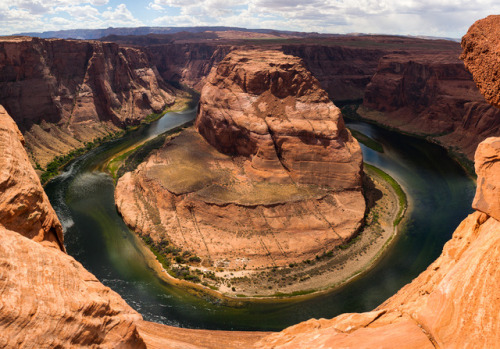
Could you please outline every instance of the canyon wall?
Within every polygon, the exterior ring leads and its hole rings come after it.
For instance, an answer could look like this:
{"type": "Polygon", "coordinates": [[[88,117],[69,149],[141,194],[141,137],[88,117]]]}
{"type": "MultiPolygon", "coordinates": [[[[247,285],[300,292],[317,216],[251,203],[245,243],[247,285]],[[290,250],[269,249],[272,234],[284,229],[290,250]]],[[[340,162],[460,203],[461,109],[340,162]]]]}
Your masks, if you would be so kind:
{"type": "Polygon", "coordinates": [[[440,144],[456,153],[463,153],[470,161],[478,144],[487,137],[500,134],[500,111],[486,103],[474,84],[469,73],[464,69],[463,64],[458,58],[458,53],[452,51],[447,53],[415,54],[407,53],[387,55],[380,59],[377,71],[366,88],[362,107],[358,108],[358,113],[367,118],[396,129],[425,137],[440,144]]]}
{"type": "Polygon", "coordinates": [[[174,90],[166,84],[141,50],[137,49],[120,47],[116,44],[91,41],[59,40],[48,40],[20,37],[5,37],[0,42],[0,102],[14,119],[24,136],[31,160],[43,167],[56,155],[64,154],[75,148],[81,147],[99,137],[104,137],[127,125],[139,123],[145,116],[154,112],[159,112],[174,102],[174,90]]]}
{"type": "Polygon", "coordinates": [[[125,44],[142,46],[165,80],[179,82],[200,91],[211,68],[217,65],[229,51],[239,48],[263,48],[274,49],[302,58],[306,66],[319,81],[322,87],[336,103],[363,102],[359,112],[362,116],[390,127],[421,136],[442,145],[459,158],[471,162],[477,145],[487,137],[499,134],[499,111],[486,103],[477,90],[470,74],[466,71],[458,58],[460,54],[460,44],[451,41],[383,36],[328,36],[308,39],[254,40],[230,40],[218,34],[218,39],[213,38],[184,40],[172,37],[169,44],[147,44],[144,37],[127,37],[125,44]]]}
{"type": "Polygon", "coordinates": [[[79,263],[64,252],[62,228],[30,163],[22,144],[23,139],[16,125],[4,109],[0,109],[0,199],[0,347],[23,348],[86,347],[90,346],[134,348],[146,347],[134,324],[143,318],[127,305],[120,296],[103,285],[79,263]]]}

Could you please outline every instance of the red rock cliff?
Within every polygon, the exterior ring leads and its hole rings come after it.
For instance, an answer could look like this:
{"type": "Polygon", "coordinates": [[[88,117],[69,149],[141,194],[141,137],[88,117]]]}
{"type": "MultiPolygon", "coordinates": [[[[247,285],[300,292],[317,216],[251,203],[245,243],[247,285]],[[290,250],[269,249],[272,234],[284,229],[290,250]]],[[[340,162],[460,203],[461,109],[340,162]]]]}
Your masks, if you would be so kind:
{"type": "Polygon", "coordinates": [[[15,348],[69,348],[94,346],[107,347],[140,348],[145,346],[134,324],[143,318],[122,300],[120,296],[103,285],[79,263],[64,252],[62,228],[29,161],[21,142],[22,137],[16,125],[2,107],[0,110],[0,213],[0,347],[15,348]]]}
{"type": "Polygon", "coordinates": [[[500,111],[487,104],[474,85],[470,75],[464,68],[458,57],[459,53],[454,50],[443,53],[403,53],[384,56],[379,62],[377,71],[366,88],[363,105],[358,112],[363,116],[389,126],[411,133],[425,136],[456,152],[465,154],[471,160],[477,145],[487,137],[500,134],[500,111]]]}
{"type": "Polygon", "coordinates": [[[0,225],[8,229],[22,232],[22,235],[41,243],[52,246],[64,251],[62,227],[47,197],[33,168],[27,165],[29,160],[23,146],[24,139],[16,125],[0,104],[0,147],[2,155],[0,159],[0,225]]]}
{"type": "Polygon", "coordinates": [[[55,156],[81,146],[97,137],[104,136],[125,125],[137,123],[147,115],[153,112],[158,112],[174,101],[173,91],[161,78],[142,51],[131,48],[120,48],[117,44],[88,41],[60,40],[45,40],[34,38],[5,38],[0,41],[0,102],[14,119],[24,135],[33,160],[43,166],[55,156]]]}
{"type": "Polygon", "coordinates": [[[203,89],[200,101],[196,127],[209,143],[223,153],[249,157],[251,162],[250,166],[255,172],[257,176],[261,175],[274,181],[279,181],[279,176],[269,176],[265,172],[285,169],[296,183],[323,185],[341,189],[359,189],[361,185],[362,154],[359,146],[346,129],[339,109],[330,101],[326,92],[320,87],[319,83],[305,68],[300,59],[277,51],[254,51],[233,51],[212,71],[203,89]]]}

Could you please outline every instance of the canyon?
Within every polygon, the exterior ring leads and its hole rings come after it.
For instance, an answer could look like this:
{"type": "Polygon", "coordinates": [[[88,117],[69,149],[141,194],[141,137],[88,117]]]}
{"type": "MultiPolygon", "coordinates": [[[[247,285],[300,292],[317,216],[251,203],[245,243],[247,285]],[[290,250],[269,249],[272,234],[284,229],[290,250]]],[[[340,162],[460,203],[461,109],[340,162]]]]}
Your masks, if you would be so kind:
{"type": "MultiPolygon", "coordinates": [[[[184,276],[185,280],[197,279],[214,287],[221,287],[220,283],[213,285],[210,276],[219,280],[221,267],[225,274],[237,272],[238,277],[230,278],[233,292],[249,292],[248,287],[241,287],[237,281],[252,278],[272,268],[285,267],[326,254],[352,239],[361,228],[365,213],[365,201],[362,191],[362,156],[360,146],[345,127],[340,111],[329,99],[327,94],[298,58],[269,50],[236,50],[228,54],[210,74],[202,91],[194,129],[189,129],[170,139],[132,172],[125,173],[118,181],[115,193],[116,205],[126,223],[144,239],[150,240],[157,250],[180,250],[170,258],[174,264],[169,270],[181,268],[201,276],[184,276]]],[[[271,294],[281,290],[260,281],[256,291],[260,294],[271,294]]]]}
{"type": "Polygon", "coordinates": [[[176,81],[200,92],[211,69],[229,52],[239,48],[263,48],[274,49],[302,58],[306,66],[318,80],[333,101],[339,105],[350,103],[361,104],[357,114],[366,119],[405,132],[425,138],[441,145],[473,172],[471,165],[476,147],[485,138],[498,134],[500,127],[500,112],[484,101],[471,76],[460,60],[461,48],[459,43],[448,41],[375,35],[357,36],[323,36],[303,38],[291,38],[283,37],[270,40],[255,38],[244,40],[237,36],[232,36],[226,32],[214,32],[215,36],[204,38],[194,35],[157,35],[154,39],[161,37],[169,43],[161,43],[152,40],[151,36],[104,37],[100,40],[114,40],[120,43],[143,49],[166,81],[176,81]]]}
{"type": "MultiPolygon", "coordinates": [[[[280,348],[317,347],[372,347],[459,348],[494,347],[499,340],[500,325],[496,317],[500,310],[498,279],[500,212],[498,181],[500,138],[489,138],[481,142],[475,153],[475,167],[478,177],[473,207],[476,211],[465,218],[444,248],[442,255],[417,278],[373,311],[360,314],[344,314],[332,319],[312,319],[278,333],[224,332],[182,329],[146,322],[115,293],[103,285],[70,256],[64,253],[60,224],[54,214],[24,150],[20,132],[7,114],[14,107],[6,107],[6,111],[0,110],[0,145],[3,155],[1,177],[2,214],[0,218],[1,259],[0,298],[0,344],[11,347],[39,347],[70,346],[194,348],[239,347],[280,348]],[[27,220],[33,224],[23,225],[27,220]]],[[[473,145],[489,133],[472,130],[471,126],[486,123],[497,133],[498,117],[496,110],[478,100],[473,100],[478,106],[460,120],[439,122],[441,115],[424,109],[423,114],[428,113],[428,131],[436,133],[433,137],[447,146],[456,146],[470,159],[473,145]]],[[[475,24],[464,38],[464,58],[479,86],[494,105],[500,92],[490,77],[500,70],[493,58],[486,69],[483,63],[497,47],[491,46],[500,23],[494,16],[475,24]],[[477,31],[486,36],[491,33],[493,38],[482,41],[479,51],[473,49],[479,41],[477,31]]],[[[391,82],[385,91],[392,91],[411,97],[400,78],[415,69],[422,73],[413,86],[423,86],[439,95],[446,89],[438,84],[440,67],[433,67],[433,73],[418,64],[403,64],[391,71],[381,64],[381,81],[391,82]]],[[[402,103],[387,100],[377,108],[399,109],[402,103]]],[[[397,122],[392,118],[378,114],[370,117],[391,125],[397,122]]],[[[456,89],[473,89],[470,80],[464,79],[456,89]]],[[[444,108],[461,105],[464,100],[451,98],[451,103],[444,108]]],[[[32,142],[29,131],[24,131],[27,145],[32,142]]],[[[376,82],[369,88],[376,90],[376,82]]],[[[26,120],[14,115],[15,120],[26,120]]]]}
{"type": "Polygon", "coordinates": [[[44,39],[21,37],[2,37],[0,41],[0,103],[13,118],[23,134],[31,161],[40,170],[45,168],[55,156],[66,154],[75,149],[84,147],[98,138],[104,138],[117,132],[126,126],[136,124],[152,113],[159,113],[174,103],[176,93],[174,88],[164,82],[142,51],[134,48],[120,47],[116,44],[87,41],[44,39]]]}

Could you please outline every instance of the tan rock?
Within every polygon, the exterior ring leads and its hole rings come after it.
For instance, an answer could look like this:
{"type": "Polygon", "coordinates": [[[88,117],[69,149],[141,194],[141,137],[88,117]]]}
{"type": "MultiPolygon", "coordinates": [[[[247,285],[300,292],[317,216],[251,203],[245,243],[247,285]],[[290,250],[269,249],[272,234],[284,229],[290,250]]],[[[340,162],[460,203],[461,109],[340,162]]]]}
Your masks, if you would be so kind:
{"type": "Polygon", "coordinates": [[[500,137],[495,138],[491,137],[482,142],[477,149],[475,157],[475,167],[477,175],[477,188],[472,207],[477,210],[483,212],[500,221],[500,137]]]}
{"type": "MultiPolygon", "coordinates": [[[[200,257],[202,266],[247,272],[260,268],[283,266],[313,258],[329,251],[351,239],[361,227],[365,211],[365,201],[361,190],[362,156],[359,145],[345,127],[339,111],[304,66],[300,59],[274,51],[233,51],[210,74],[202,93],[196,126],[200,133],[190,128],[167,142],[136,169],[119,179],[115,193],[116,204],[126,223],[142,235],[149,236],[156,244],[165,241],[182,250],[200,257]]],[[[272,293],[277,290],[266,287],[265,292],[272,293]]]]}
{"type": "Polygon", "coordinates": [[[327,94],[307,69],[299,58],[286,55],[278,51],[240,50],[229,53],[210,74],[202,91],[196,127],[209,143],[223,153],[250,157],[248,167],[253,171],[255,176],[278,182],[292,180],[297,183],[322,185],[338,189],[359,189],[361,185],[362,154],[358,143],[354,140],[345,126],[339,110],[329,99],[327,94]]]}
{"type": "Polygon", "coordinates": [[[62,227],[41,185],[37,175],[30,164],[25,150],[23,146],[24,140],[17,126],[2,106],[0,106],[0,147],[2,155],[0,159],[0,225],[8,229],[22,232],[24,236],[46,245],[52,246],[64,251],[62,227]]]}
{"type": "Polygon", "coordinates": [[[137,331],[135,322],[143,318],[127,305],[119,295],[103,285],[79,263],[64,253],[55,249],[45,247],[24,237],[22,230],[15,232],[0,226],[0,303],[0,347],[13,348],[77,348],[81,347],[126,348],[146,348],[137,331]]]}
{"type": "Polygon", "coordinates": [[[500,107],[500,81],[498,81],[497,75],[500,68],[498,57],[500,50],[499,46],[500,42],[500,15],[491,15],[483,19],[476,21],[469,29],[467,33],[463,36],[461,44],[463,51],[460,58],[464,61],[465,67],[471,72],[476,83],[480,91],[488,102],[495,106],[500,107]]]}
{"type": "Polygon", "coordinates": [[[166,84],[141,50],[132,48],[121,48],[117,44],[87,41],[30,38],[22,37],[15,40],[8,38],[0,39],[0,101],[15,121],[25,137],[31,160],[38,163],[43,167],[55,156],[67,153],[76,148],[84,147],[85,143],[118,131],[123,126],[137,123],[153,112],[159,112],[174,102],[174,89],[166,84]]]}

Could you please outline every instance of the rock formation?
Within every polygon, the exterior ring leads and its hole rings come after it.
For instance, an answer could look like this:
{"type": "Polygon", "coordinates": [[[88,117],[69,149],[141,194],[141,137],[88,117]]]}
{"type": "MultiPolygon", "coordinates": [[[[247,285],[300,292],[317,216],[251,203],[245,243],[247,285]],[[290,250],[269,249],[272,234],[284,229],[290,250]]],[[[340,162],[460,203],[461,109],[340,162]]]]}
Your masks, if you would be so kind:
{"type": "Polygon", "coordinates": [[[0,104],[0,147],[2,154],[0,158],[0,224],[7,229],[18,231],[26,237],[38,242],[55,247],[64,251],[62,227],[46,195],[34,170],[31,166],[25,166],[30,163],[23,146],[24,139],[17,126],[0,104]]]}
{"type": "Polygon", "coordinates": [[[214,147],[224,154],[249,157],[248,171],[271,181],[291,181],[301,184],[314,184],[339,189],[360,189],[362,157],[359,145],[354,141],[345,127],[339,109],[329,101],[327,93],[320,87],[318,82],[305,68],[300,59],[274,51],[232,51],[209,76],[202,92],[196,126],[201,135],[214,147]]]}
{"type": "Polygon", "coordinates": [[[500,203],[498,199],[498,188],[487,183],[494,183],[499,174],[498,167],[500,161],[500,138],[488,138],[480,146],[476,154],[475,160],[478,170],[478,188],[474,205],[478,210],[466,218],[455,231],[451,240],[446,244],[440,257],[414,280],[372,312],[357,314],[344,314],[330,320],[310,320],[264,338],[256,347],[263,348],[303,348],[316,347],[333,348],[344,347],[367,348],[373,347],[396,348],[494,348],[500,339],[500,324],[496,316],[500,311],[500,294],[498,274],[498,262],[500,258],[500,203]]]}
{"type": "Polygon", "coordinates": [[[499,70],[499,65],[498,61],[500,37],[500,15],[491,15],[484,19],[475,22],[464,36],[461,43],[463,50],[462,54],[460,58],[463,59],[465,66],[472,74],[477,85],[481,93],[488,102],[497,107],[500,107],[500,95],[498,92],[500,89],[500,82],[497,77],[499,70]]]}
{"type": "Polygon", "coordinates": [[[17,127],[4,109],[0,107],[0,150],[2,154],[0,161],[0,239],[0,281],[0,347],[17,348],[43,348],[97,346],[108,347],[129,347],[140,348],[145,346],[137,331],[135,322],[143,318],[130,308],[120,296],[103,285],[79,263],[64,253],[62,228],[30,163],[22,144],[22,137],[17,127]]]}
{"type": "Polygon", "coordinates": [[[126,223],[143,236],[158,244],[165,243],[201,258],[201,266],[249,272],[262,267],[284,266],[320,255],[349,240],[359,230],[365,211],[365,201],[361,190],[362,156],[360,148],[344,125],[339,109],[335,107],[319,84],[304,67],[300,59],[274,51],[232,51],[211,73],[203,89],[196,124],[199,133],[192,129],[186,130],[155,152],[132,173],[128,173],[119,179],[115,193],[116,204],[126,223]]]}
{"type": "Polygon", "coordinates": [[[75,148],[81,147],[99,137],[106,136],[124,126],[137,123],[150,113],[159,112],[166,106],[174,103],[174,91],[161,78],[142,51],[131,48],[122,48],[115,44],[90,41],[60,40],[49,40],[21,37],[5,37],[0,42],[0,102],[14,119],[26,139],[26,144],[33,162],[45,166],[54,156],[66,153],[75,148]]]}

